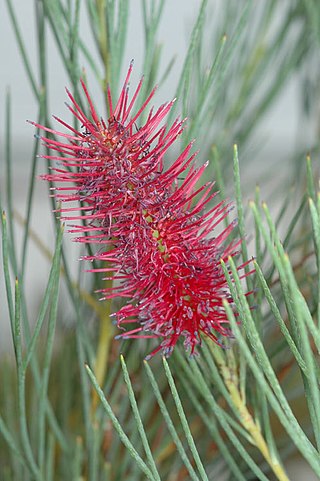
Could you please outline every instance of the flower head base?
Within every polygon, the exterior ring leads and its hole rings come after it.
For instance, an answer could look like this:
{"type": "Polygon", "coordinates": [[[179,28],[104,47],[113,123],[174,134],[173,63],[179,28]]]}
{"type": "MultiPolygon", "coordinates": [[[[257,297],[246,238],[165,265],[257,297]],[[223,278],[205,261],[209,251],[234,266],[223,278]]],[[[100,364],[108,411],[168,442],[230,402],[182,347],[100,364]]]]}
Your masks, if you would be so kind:
{"type": "Polygon", "coordinates": [[[171,353],[179,338],[183,338],[185,347],[192,353],[201,342],[201,332],[217,343],[219,336],[231,336],[222,300],[233,302],[219,261],[236,254],[238,242],[226,242],[234,226],[233,222],[214,237],[211,232],[227,217],[229,207],[224,201],[205,212],[206,207],[215,196],[212,182],[196,188],[207,164],[196,169],[190,143],[168,169],[164,169],[163,160],[165,153],[182,131],[184,122],[177,120],[169,127],[162,123],[174,103],[166,103],[155,111],[151,109],[144,124],[137,129],[136,124],[153,96],[153,90],[136,114],[132,114],[141,86],[141,81],[130,101],[128,91],[128,84],[132,68],[131,64],[117,104],[113,106],[110,90],[108,94],[110,116],[107,123],[98,117],[86,87],[82,81],[90,112],[90,119],[86,116],[71,94],[67,91],[71,103],[69,109],[82,125],[82,131],[78,131],[60,119],[55,119],[72,133],[66,134],[35,124],[39,128],[51,134],[62,137],[61,141],[46,137],[41,137],[46,146],[59,153],[43,157],[61,164],[51,168],[51,173],[42,177],[55,184],[55,199],[70,206],[59,209],[64,219],[80,222],[70,231],[77,233],[76,241],[99,245],[99,250],[92,256],[84,256],[85,260],[102,260],[102,267],[90,271],[105,273],[105,278],[115,280],[114,285],[101,291],[104,299],[123,297],[127,302],[116,314],[117,324],[124,332],[116,337],[127,338],[160,338],[160,344],[150,355],[162,349],[166,356],[171,353]],[[125,332],[124,327],[134,322],[136,327],[125,332]],[[183,181],[177,181],[182,175],[186,176],[183,181]]]}

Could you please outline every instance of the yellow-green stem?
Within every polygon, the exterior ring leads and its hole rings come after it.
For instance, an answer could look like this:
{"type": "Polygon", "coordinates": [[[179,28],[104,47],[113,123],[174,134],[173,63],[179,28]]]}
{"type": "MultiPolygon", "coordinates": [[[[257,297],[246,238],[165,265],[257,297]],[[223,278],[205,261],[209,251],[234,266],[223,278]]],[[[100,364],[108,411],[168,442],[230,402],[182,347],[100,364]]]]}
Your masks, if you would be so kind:
{"type": "MultiPolygon", "coordinates": [[[[108,357],[110,348],[111,340],[113,336],[113,327],[110,320],[111,310],[111,299],[99,304],[99,318],[100,324],[98,345],[97,349],[94,372],[99,385],[103,386],[107,371],[108,361],[108,357]]],[[[92,392],[92,412],[94,415],[98,402],[98,395],[94,389],[92,392]]],[[[105,288],[108,289],[112,287],[112,279],[110,279],[105,282],[105,288]]]]}
{"type": "Polygon", "coordinates": [[[208,341],[208,344],[218,367],[224,380],[224,382],[230,394],[231,399],[235,407],[239,413],[241,422],[243,426],[251,436],[253,442],[270,466],[279,481],[289,481],[284,469],[278,461],[271,454],[267,444],[261,432],[260,427],[255,421],[241,396],[238,386],[238,376],[235,367],[233,355],[231,352],[227,352],[227,357],[230,358],[231,364],[229,365],[225,362],[225,358],[220,347],[208,341]]]}

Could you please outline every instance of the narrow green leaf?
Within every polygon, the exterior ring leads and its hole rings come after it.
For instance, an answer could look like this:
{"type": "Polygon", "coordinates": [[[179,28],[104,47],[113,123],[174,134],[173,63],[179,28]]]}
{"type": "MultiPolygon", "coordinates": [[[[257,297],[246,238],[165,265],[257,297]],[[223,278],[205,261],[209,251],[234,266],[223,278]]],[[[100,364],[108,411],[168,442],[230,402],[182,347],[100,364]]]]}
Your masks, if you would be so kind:
{"type": "Polygon", "coordinates": [[[114,47],[114,51],[112,55],[113,69],[114,80],[113,81],[116,89],[118,89],[119,85],[119,81],[121,70],[122,65],[124,58],[124,52],[126,41],[128,29],[129,7],[129,2],[126,0],[120,0],[119,3],[118,17],[116,37],[114,47]]]}
{"type": "Polygon", "coordinates": [[[266,397],[262,392],[259,400],[261,408],[261,417],[267,445],[271,455],[272,459],[276,460],[279,464],[281,463],[279,454],[273,433],[271,423],[268,402],[266,397]]]}
{"type": "Polygon", "coordinates": [[[271,366],[270,361],[266,353],[256,330],[251,314],[250,309],[246,301],[245,294],[243,293],[237,271],[231,258],[229,260],[235,282],[234,286],[227,268],[222,261],[222,265],[229,287],[233,297],[247,336],[250,343],[255,353],[258,365],[254,359],[246,342],[243,337],[235,319],[233,312],[227,302],[223,303],[225,308],[232,328],[241,349],[245,354],[248,364],[261,388],[265,394],[284,427],[301,453],[309,462],[318,475],[320,472],[320,462],[316,450],[304,433],[292,411],[284,394],[277,378],[271,366]],[[262,372],[265,374],[270,383],[270,387],[267,383],[262,372]]]}
{"type": "Polygon", "coordinates": [[[236,480],[242,481],[246,481],[246,479],[242,473],[234,459],[232,452],[224,441],[217,427],[216,422],[204,409],[198,399],[195,397],[193,385],[185,379],[187,378],[182,375],[180,381],[184,386],[188,397],[191,401],[195,409],[198,413],[209,432],[212,436],[214,440],[218,447],[219,451],[225,460],[234,476],[236,480]]]}
{"type": "Polygon", "coordinates": [[[51,299],[50,313],[48,323],[48,330],[45,348],[45,354],[43,362],[43,367],[40,392],[39,395],[38,422],[38,462],[41,470],[43,470],[45,459],[45,452],[44,450],[46,442],[45,420],[47,397],[50,369],[53,347],[58,307],[59,283],[61,249],[62,237],[64,226],[62,225],[58,230],[56,238],[56,248],[51,271],[52,273],[53,284],[51,292],[51,299]]]}
{"type": "Polygon", "coordinates": [[[260,267],[257,262],[254,263],[255,267],[257,276],[264,293],[266,299],[275,318],[278,323],[282,333],[285,338],[290,349],[301,369],[305,373],[306,377],[308,374],[306,365],[292,338],[284,321],[273,297],[264,277],[260,267]]]}
{"type": "Polygon", "coordinates": [[[77,324],[76,334],[77,352],[80,374],[81,393],[81,397],[85,430],[85,449],[87,453],[89,464],[89,471],[91,468],[91,464],[94,459],[93,448],[94,448],[92,419],[91,406],[91,397],[90,382],[87,376],[84,368],[86,360],[85,350],[84,348],[86,341],[86,334],[84,331],[79,308],[80,304],[80,300],[78,297],[78,307],[75,307],[75,311],[77,324]]]}
{"type": "Polygon", "coordinates": [[[154,393],[161,411],[163,417],[166,423],[171,436],[176,446],[181,458],[189,473],[192,480],[195,481],[200,481],[195,471],[190,462],[177,432],[175,428],[169,413],[166,407],[162,397],[158,386],[150,367],[146,361],[145,361],[144,365],[154,393]]]}
{"type": "MultiPolygon", "coordinates": [[[[241,241],[242,255],[244,263],[248,260],[248,256],[247,245],[245,237],[246,236],[244,218],[243,206],[243,202],[241,188],[240,172],[238,152],[238,148],[235,143],[234,148],[233,163],[235,192],[238,217],[238,225],[241,241]]],[[[251,290],[252,286],[251,278],[248,275],[247,280],[249,290],[251,290]]]]}
{"type": "Polygon", "coordinates": [[[211,158],[213,162],[214,172],[217,183],[219,189],[219,193],[222,200],[226,198],[226,189],[224,180],[222,172],[221,158],[220,157],[218,149],[216,145],[213,145],[211,149],[211,158]]]}
{"type": "Polygon", "coordinates": [[[144,75],[144,80],[137,102],[138,105],[143,103],[150,91],[154,85],[152,83],[155,76],[155,58],[157,51],[157,45],[156,43],[158,30],[164,7],[165,1],[163,0],[159,0],[158,6],[156,2],[149,2],[145,0],[141,0],[143,17],[144,37],[145,50],[142,71],[144,75]]]}
{"type": "MultiPolygon", "coordinates": [[[[320,207],[317,208],[312,199],[313,198],[309,198],[309,205],[312,223],[313,237],[315,251],[317,263],[317,293],[318,303],[317,307],[318,327],[318,331],[320,328],[320,207]]],[[[320,200],[320,195],[318,193],[318,204],[320,200]]]]}
{"type": "Polygon", "coordinates": [[[74,18],[73,22],[69,25],[71,26],[70,33],[70,57],[74,64],[77,65],[77,59],[79,48],[79,30],[80,8],[80,0],[75,0],[74,13],[74,18]]]}
{"type": "MultiPolygon", "coordinates": [[[[232,401],[229,393],[220,375],[217,367],[213,358],[211,350],[208,347],[206,343],[202,347],[203,352],[208,363],[208,370],[207,377],[208,382],[212,382],[218,388],[224,399],[227,403],[232,411],[235,417],[240,420],[239,412],[235,408],[234,404],[232,401]]],[[[240,428],[241,433],[246,437],[246,432],[243,432],[241,428],[238,423],[233,420],[234,424],[233,427],[237,426],[236,430],[240,428]]],[[[205,377],[205,369],[202,369],[204,377],[205,377]]],[[[208,342],[212,342],[211,340],[208,342]]]]}
{"type": "Polygon", "coordinates": [[[89,477],[90,481],[98,481],[99,477],[99,459],[102,433],[97,422],[96,421],[93,425],[93,429],[91,458],[89,466],[89,477]]]}
{"type": "Polygon", "coordinates": [[[25,43],[22,37],[20,28],[19,27],[17,19],[13,6],[12,0],[6,0],[7,5],[10,17],[15,34],[18,46],[27,75],[34,94],[37,100],[39,95],[38,90],[35,79],[27,53],[25,47],[25,43]]]}
{"type": "Polygon", "coordinates": [[[311,163],[311,159],[310,155],[307,155],[306,160],[307,180],[307,189],[309,197],[315,202],[316,200],[316,194],[314,184],[314,178],[313,171],[311,163]]]}
{"type": "MultiPolygon", "coordinates": [[[[186,89],[186,85],[189,81],[189,77],[193,62],[193,56],[199,41],[203,27],[204,18],[208,0],[202,0],[198,15],[192,31],[189,44],[187,53],[184,62],[178,85],[175,96],[177,98],[186,98],[182,96],[182,92],[186,89]]],[[[169,114],[167,122],[169,126],[173,119],[176,114],[176,105],[174,105],[169,114]]],[[[186,116],[186,111],[181,114],[186,116]]]]}
{"type": "Polygon", "coordinates": [[[290,242],[291,238],[293,238],[293,231],[296,226],[297,226],[299,219],[302,215],[305,209],[306,203],[305,195],[300,204],[289,225],[283,244],[284,249],[288,249],[290,242]]]}
{"type": "Polygon", "coordinates": [[[11,433],[7,427],[1,415],[0,418],[0,433],[2,434],[3,438],[9,447],[10,449],[14,454],[21,465],[28,467],[26,461],[17,444],[11,433]]]}
{"type": "Polygon", "coordinates": [[[185,414],[182,405],[178,392],[176,388],[175,383],[168,364],[165,358],[163,358],[163,362],[166,374],[175,404],[176,404],[177,411],[181,421],[183,429],[185,433],[186,437],[188,443],[198,469],[202,480],[208,481],[207,475],[197,449],[185,414]]]}
{"type": "Polygon", "coordinates": [[[139,434],[141,438],[145,453],[155,480],[160,481],[160,477],[154,460],[144,428],[139,411],[130,379],[126,364],[123,356],[121,354],[120,358],[125,382],[127,386],[130,402],[136,423],[139,434]]]}
{"type": "Polygon", "coordinates": [[[45,473],[46,473],[45,477],[46,481],[54,481],[55,465],[55,441],[53,436],[50,432],[48,438],[48,443],[46,455],[46,468],[45,473]]]}
{"type": "Polygon", "coordinates": [[[169,75],[172,70],[173,67],[176,60],[176,57],[173,57],[168,63],[166,68],[165,68],[163,73],[159,81],[159,86],[162,86],[163,82],[164,84],[169,75]]]}
{"type": "Polygon", "coordinates": [[[256,206],[252,201],[250,204],[256,221],[266,244],[267,248],[271,255],[275,266],[279,273],[281,286],[283,295],[283,299],[286,303],[287,308],[291,325],[293,339],[299,351],[300,349],[300,337],[294,312],[292,305],[292,301],[289,290],[285,272],[279,253],[284,252],[280,241],[277,232],[265,203],[263,205],[263,209],[265,213],[270,231],[272,236],[272,241],[263,224],[261,215],[256,206]]]}
{"type": "Polygon", "coordinates": [[[239,436],[236,435],[231,428],[227,420],[226,414],[222,408],[218,404],[213,396],[200,371],[194,359],[190,364],[192,368],[194,377],[196,377],[201,384],[201,391],[204,398],[207,402],[215,415],[217,420],[240,455],[252,471],[260,480],[264,481],[268,481],[266,477],[259,467],[252,458],[248,452],[247,448],[241,443],[239,436]]]}
{"type": "Polygon", "coordinates": [[[313,320],[307,305],[297,285],[291,268],[289,270],[288,257],[283,248],[278,235],[272,222],[270,212],[265,204],[263,208],[277,249],[278,259],[277,265],[282,283],[285,296],[288,300],[287,305],[289,311],[292,315],[293,324],[296,332],[296,338],[300,339],[300,330],[304,328],[304,322],[297,326],[298,319],[296,313],[292,308],[297,294],[300,302],[300,306],[303,307],[305,316],[304,317],[306,323],[313,337],[319,352],[320,352],[320,332],[316,327],[313,320]],[[295,284],[296,288],[294,294],[290,296],[290,293],[287,288],[288,278],[290,278],[290,282],[295,284]]]}
{"type": "MultiPolygon", "coordinates": [[[[32,208],[35,190],[36,173],[37,167],[38,159],[37,155],[39,147],[39,139],[37,135],[35,137],[34,146],[32,156],[32,165],[30,171],[28,190],[26,205],[25,223],[23,236],[20,275],[23,282],[25,272],[25,268],[27,257],[27,250],[29,239],[30,224],[31,220],[32,208]]],[[[42,117],[39,113],[37,121],[41,124],[42,117]]],[[[43,99],[43,96],[40,97],[43,99]]],[[[42,107],[39,108],[42,110],[42,107]]]]}
{"type": "Polygon", "coordinates": [[[121,440],[143,473],[146,475],[147,479],[154,480],[152,473],[140,456],[133,446],[128,437],[123,430],[118,420],[114,414],[107,400],[106,399],[102,390],[98,384],[96,378],[94,374],[88,365],[84,365],[89,376],[91,382],[101,401],[102,405],[104,409],[108,415],[121,440]]]}
{"type": "Polygon", "coordinates": [[[7,300],[7,304],[9,312],[12,336],[14,336],[14,316],[15,318],[14,309],[13,297],[12,293],[10,276],[9,265],[8,240],[7,225],[7,221],[5,212],[3,210],[1,219],[2,221],[2,245],[3,265],[3,269],[5,281],[7,300]]]}
{"type": "Polygon", "coordinates": [[[23,368],[25,372],[28,366],[33,355],[37,340],[39,336],[43,322],[45,318],[49,304],[57,296],[57,292],[54,293],[56,286],[60,273],[60,261],[61,255],[62,239],[64,227],[62,226],[58,229],[57,233],[55,250],[52,263],[47,285],[45,293],[40,307],[37,321],[31,338],[26,351],[26,355],[23,364],[23,368]]]}
{"type": "MultiPolygon", "coordinates": [[[[216,53],[214,55],[214,59],[205,80],[203,81],[201,64],[201,46],[203,45],[198,44],[199,53],[195,55],[198,60],[199,64],[197,69],[199,76],[198,82],[199,86],[200,94],[196,102],[196,110],[195,115],[192,116],[191,120],[191,124],[186,136],[189,138],[197,138],[203,124],[207,122],[209,113],[208,108],[210,96],[215,90],[215,83],[220,75],[220,70],[224,68],[224,63],[225,59],[224,54],[228,39],[226,34],[223,35],[219,42],[219,46],[216,53]]],[[[186,88],[186,95],[187,93],[187,86],[186,88]]]]}
{"type": "Polygon", "coordinates": [[[15,309],[14,332],[14,338],[13,336],[18,378],[18,396],[19,418],[19,422],[21,434],[21,441],[25,456],[28,463],[29,470],[37,481],[41,479],[40,471],[35,461],[29,435],[27,418],[25,388],[25,374],[23,369],[22,356],[21,322],[21,296],[19,282],[16,278],[15,287],[15,309]]]}
{"type": "Polygon", "coordinates": [[[6,93],[6,98],[5,111],[6,115],[5,126],[5,149],[6,171],[6,181],[5,179],[7,198],[7,207],[8,217],[10,220],[8,227],[10,236],[9,235],[10,242],[9,240],[8,251],[10,256],[11,264],[13,268],[15,274],[17,274],[16,244],[15,240],[14,225],[13,221],[14,217],[13,212],[13,196],[14,194],[12,189],[13,187],[12,167],[11,136],[11,103],[10,90],[8,89],[6,93]]]}
{"type": "MultiPolygon", "coordinates": [[[[320,394],[318,384],[318,376],[316,360],[311,347],[306,325],[306,319],[310,317],[310,322],[314,325],[309,310],[301,293],[296,284],[290,263],[289,258],[285,257],[284,259],[289,280],[291,291],[301,338],[301,348],[305,362],[308,374],[305,378],[305,387],[309,387],[305,391],[309,408],[310,416],[313,427],[318,449],[320,448],[320,394]]],[[[313,329],[317,332],[315,325],[313,329]]],[[[318,346],[318,352],[320,350],[318,346]]]]}
{"type": "Polygon", "coordinates": [[[76,480],[80,480],[81,476],[82,469],[83,451],[83,442],[81,437],[77,435],[76,442],[75,451],[72,466],[72,479],[76,480]]]}

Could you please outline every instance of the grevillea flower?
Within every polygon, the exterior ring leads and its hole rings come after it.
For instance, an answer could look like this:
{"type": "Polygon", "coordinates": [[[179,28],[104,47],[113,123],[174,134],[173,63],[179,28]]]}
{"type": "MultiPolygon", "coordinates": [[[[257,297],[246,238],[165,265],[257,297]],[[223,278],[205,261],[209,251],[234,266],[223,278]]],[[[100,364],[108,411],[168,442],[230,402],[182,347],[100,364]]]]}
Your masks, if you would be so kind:
{"type": "Polygon", "coordinates": [[[135,115],[133,111],[142,84],[141,80],[130,101],[128,85],[132,69],[131,64],[119,98],[115,107],[108,89],[109,118],[106,122],[98,117],[84,82],[82,84],[90,112],[89,118],[67,90],[71,104],[68,108],[80,123],[83,129],[79,131],[58,118],[54,117],[70,133],[62,133],[34,123],[39,128],[63,140],[56,140],[51,137],[41,137],[42,142],[56,153],[43,157],[58,164],[43,178],[54,183],[54,197],[62,203],[61,214],[63,219],[80,223],[70,231],[77,233],[76,241],[95,245],[97,253],[84,259],[102,261],[102,267],[90,271],[101,272],[105,279],[114,279],[113,285],[101,291],[104,300],[122,296],[127,303],[115,314],[118,326],[125,332],[116,337],[127,338],[160,338],[160,343],[151,355],[162,349],[166,356],[171,353],[179,338],[183,338],[185,347],[192,353],[201,342],[201,332],[217,343],[221,336],[230,336],[223,300],[233,302],[219,261],[236,254],[238,243],[227,240],[234,226],[233,222],[213,237],[216,228],[227,216],[229,205],[223,201],[208,209],[206,208],[215,196],[212,181],[197,187],[207,164],[197,168],[194,162],[195,154],[191,154],[191,142],[168,169],[164,169],[164,155],[183,130],[183,121],[177,120],[169,127],[163,123],[174,102],[163,104],[156,111],[151,108],[141,128],[136,127],[154,94],[154,89],[135,115]],[[136,322],[134,329],[125,330],[125,326],[136,322]]]}

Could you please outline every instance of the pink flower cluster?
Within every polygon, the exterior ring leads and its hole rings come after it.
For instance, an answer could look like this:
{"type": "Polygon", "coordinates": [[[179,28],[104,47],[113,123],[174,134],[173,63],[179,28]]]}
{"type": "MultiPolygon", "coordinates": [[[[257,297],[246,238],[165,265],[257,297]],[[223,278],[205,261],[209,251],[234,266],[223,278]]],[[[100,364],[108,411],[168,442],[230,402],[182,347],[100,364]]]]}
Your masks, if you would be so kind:
{"type": "Polygon", "coordinates": [[[67,92],[71,102],[69,109],[83,127],[80,132],[60,119],[54,118],[71,133],[63,133],[35,124],[39,128],[63,140],[55,140],[51,137],[41,137],[45,145],[56,153],[44,157],[58,163],[44,179],[54,183],[56,200],[70,205],[60,209],[63,219],[80,223],[71,231],[81,235],[77,241],[99,246],[95,254],[84,259],[102,261],[103,268],[90,270],[103,273],[106,279],[113,279],[113,285],[103,291],[103,299],[111,299],[119,296],[126,299],[126,303],[116,314],[117,324],[124,332],[117,338],[159,338],[160,342],[151,355],[162,349],[165,355],[170,355],[179,338],[183,338],[185,347],[192,353],[201,342],[201,332],[217,343],[220,336],[230,336],[223,300],[233,303],[219,260],[225,261],[236,253],[238,242],[226,242],[234,226],[233,222],[221,230],[219,234],[212,236],[217,226],[226,218],[230,207],[223,201],[204,211],[215,196],[212,182],[198,186],[207,164],[197,168],[194,162],[195,154],[191,154],[191,142],[168,169],[164,168],[164,155],[182,131],[184,122],[177,120],[169,127],[163,122],[174,102],[166,103],[155,110],[151,108],[142,126],[136,127],[154,94],[154,89],[136,114],[132,113],[142,84],[141,80],[131,100],[127,91],[132,68],[131,64],[119,98],[115,106],[108,90],[110,117],[106,122],[98,117],[84,82],[81,83],[91,112],[88,119],[71,94],[67,92]],[[134,323],[135,327],[125,331],[124,326],[134,323]]]}

